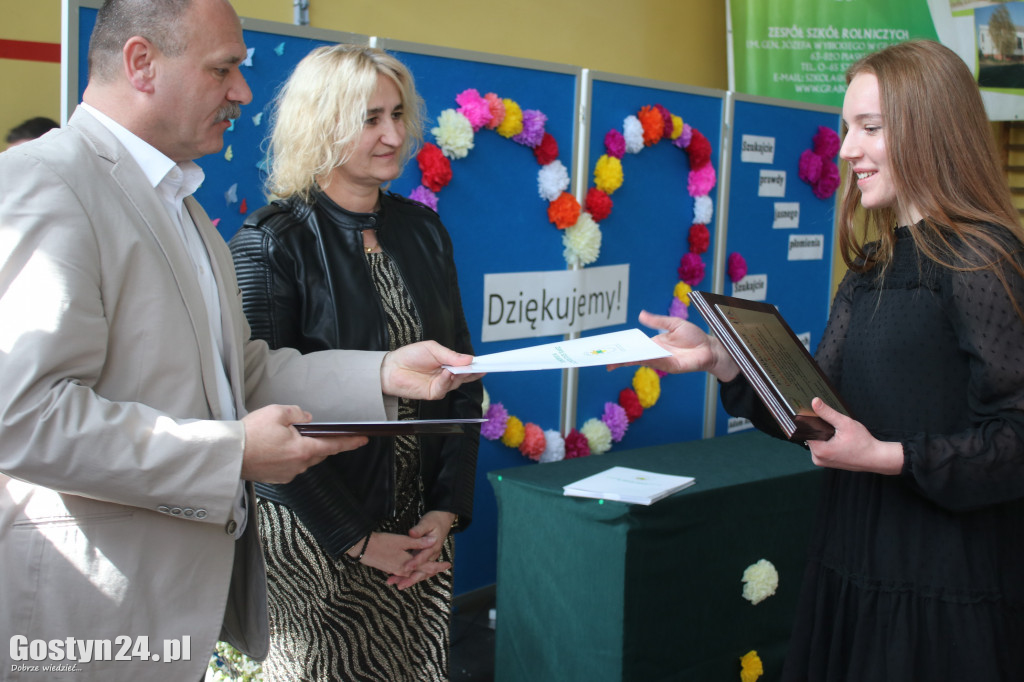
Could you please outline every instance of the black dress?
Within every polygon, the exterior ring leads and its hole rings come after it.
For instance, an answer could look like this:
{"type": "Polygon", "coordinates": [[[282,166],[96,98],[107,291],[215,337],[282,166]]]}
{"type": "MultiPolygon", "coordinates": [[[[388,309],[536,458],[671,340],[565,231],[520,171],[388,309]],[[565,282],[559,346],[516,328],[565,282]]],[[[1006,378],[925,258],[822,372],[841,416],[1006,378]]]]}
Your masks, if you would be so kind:
{"type": "MultiPolygon", "coordinates": [[[[1024,665],[1016,654],[1024,639],[1024,326],[991,271],[957,273],[923,260],[907,228],[898,228],[893,262],[880,281],[874,272],[846,275],[837,294],[816,358],[858,419],[879,439],[903,443],[905,466],[898,477],[826,469],[798,610],[782,679],[803,681],[1024,680],[1024,665]]],[[[731,413],[750,417],[759,428],[773,432],[773,424],[746,383],[741,379],[722,385],[722,401],[731,413]]],[[[1017,301],[1024,301],[1024,283],[1008,273],[1017,301]]]]}

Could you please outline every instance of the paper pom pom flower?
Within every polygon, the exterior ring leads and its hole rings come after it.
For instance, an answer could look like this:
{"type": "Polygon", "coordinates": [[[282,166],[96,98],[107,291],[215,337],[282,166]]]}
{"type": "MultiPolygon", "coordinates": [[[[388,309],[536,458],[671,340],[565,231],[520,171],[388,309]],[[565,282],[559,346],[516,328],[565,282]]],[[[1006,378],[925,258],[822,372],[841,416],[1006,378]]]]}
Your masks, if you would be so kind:
{"type": "Polygon", "coordinates": [[[437,195],[429,189],[421,185],[410,191],[409,198],[425,205],[437,213],[438,200],[437,195]]]}
{"type": "Polygon", "coordinates": [[[729,255],[727,261],[727,270],[730,281],[735,283],[743,279],[746,275],[748,270],[746,261],[741,254],[734,252],[729,255]]]}
{"type": "Polygon", "coordinates": [[[652,107],[662,116],[662,137],[671,138],[674,126],[671,114],[667,108],[660,104],[656,104],[652,107]]]}
{"type": "Polygon", "coordinates": [[[690,306],[690,294],[692,290],[691,286],[685,282],[681,281],[675,285],[673,292],[673,297],[678,300],[686,306],[690,306]]]}
{"type": "Polygon", "coordinates": [[[632,384],[638,398],[640,405],[645,409],[652,407],[657,401],[660,396],[660,377],[652,368],[640,366],[636,371],[633,378],[632,384]]]}
{"type": "Polygon", "coordinates": [[[483,97],[479,93],[476,89],[468,89],[456,96],[456,102],[460,105],[458,112],[467,118],[470,122],[474,132],[478,131],[485,126],[490,123],[493,117],[488,101],[483,97]]]}
{"type": "Polygon", "coordinates": [[[452,109],[446,109],[438,116],[438,125],[431,130],[437,144],[448,158],[459,159],[466,157],[474,145],[472,125],[466,117],[452,109]]]}
{"type": "Polygon", "coordinates": [[[539,462],[544,463],[557,461],[561,461],[565,456],[565,442],[560,433],[556,430],[551,429],[544,432],[545,440],[545,447],[539,458],[539,462]]]}
{"type": "Polygon", "coordinates": [[[595,165],[594,172],[594,182],[595,186],[609,196],[615,192],[623,183],[623,173],[621,160],[615,157],[606,154],[601,156],[595,165]]]}
{"type": "Polygon", "coordinates": [[[838,134],[832,129],[825,126],[819,126],[818,130],[812,140],[814,153],[827,159],[833,159],[839,152],[841,144],[838,134]]]}
{"type": "Polygon", "coordinates": [[[505,432],[509,416],[507,411],[502,404],[500,402],[491,404],[485,415],[488,420],[481,425],[481,436],[490,440],[495,440],[501,437],[505,432]]]}
{"type": "Polygon", "coordinates": [[[699,255],[704,253],[708,250],[710,243],[710,235],[706,225],[699,223],[695,223],[691,225],[688,235],[689,252],[699,255]]]}
{"type": "Polygon", "coordinates": [[[622,133],[614,128],[606,133],[604,140],[604,144],[607,155],[620,159],[624,156],[626,148],[626,143],[622,133]]]}
{"type": "Polygon", "coordinates": [[[673,144],[681,149],[685,149],[691,142],[693,128],[684,122],[680,134],[673,140],[673,144]]]}
{"type": "Polygon", "coordinates": [[[593,219],[598,222],[602,221],[609,216],[613,207],[613,202],[609,196],[604,192],[596,187],[591,187],[588,191],[585,200],[585,210],[590,213],[593,219]]]}
{"type": "Polygon", "coordinates": [[[417,155],[417,162],[422,174],[422,184],[433,192],[437,192],[444,188],[452,180],[452,172],[450,160],[444,154],[440,148],[432,143],[426,142],[417,155]]]}
{"type": "Polygon", "coordinates": [[[707,195],[716,184],[716,173],[712,164],[708,163],[701,167],[691,171],[688,176],[687,184],[688,192],[691,196],[695,197],[703,195],[707,195]]]}
{"type": "Polygon", "coordinates": [[[634,423],[643,413],[643,407],[640,402],[636,392],[631,388],[627,388],[620,391],[618,402],[623,408],[629,421],[634,423]]]}
{"type": "Polygon", "coordinates": [[[673,297],[669,306],[668,315],[674,317],[685,320],[689,318],[687,305],[685,304],[677,298],[673,297]]]}
{"type": "Polygon", "coordinates": [[[761,559],[757,562],[747,567],[742,575],[743,589],[742,594],[745,599],[756,605],[775,594],[778,586],[779,578],[777,571],[773,564],[765,559],[761,559]]]}
{"type": "Polygon", "coordinates": [[[523,455],[534,461],[538,461],[545,450],[546,444],[546,440],[544,432],[539,426],[531,422],[524,425],[524,437],[518,448],[523,455]]]}
{"type": "Polygon", "coordinates": [[[812,188],[813,193],[820,199],[828,199],[834,194],[840,183],[840,176],[838,167],[832,160],[826,160],[822,165],[821,176],[812,188]]]}
{"type": "Polygon", "coordinates": [[[712,150],[710,142],[707,139],[700,131],[691,128],[691,140],[689,144],[686,148],[692,169],[699,169],[710,163],[710,158],[712,150]]]}
{"type": "Polygon", "coordinates": [[[525,430],[522,421],[517,417],[510,415],[506,423],[506,428],[501,438],[502,443],[509,447],[518,448],[523,441],[525,436],[525,430]]]}
{"type": "Polygon", "coordinates": [[[752,650],[740,658],[740,664],[741,665],[740,678],[741,682],[756,682],[763,674],[763,664],[756,651],[752,650]]]}
{"type": "Polygon", "coordinates": [[[591,454],[598,455],[604,454],[610,450],[612,443],[612,437],[609,427],[601,420],[597,418],[589,418],[580,429],[580,433],[587,439],[589,449],[591,454]]]}
{"type": "Polygon", "coordinates": [[[713,213],[713,204],[710,196],[700,196],[695,198],[694,203],[694,223],[710,224],[713,213]]]}
{"type": "Polygon", "coordinates": [[[481,413],[486,416],[490,406],[490,397],[489,393],[485,387],[481,386],[482,390],[481,413]]]}
{"type": "Polygon", "coordinates": [[[679,279],[692,286],[697,286],[703,279],[705,275],[705,265],[699,256],[693,253],[687,253],[682,256],[680,266],[677,271],[679,279]]]}
{"type": "Polygon", "coordinates": [[[565,459],[569,459],[581,457],[585,457],[590,455],[589,444],[587,438],[581,433],[573,428],[565,438],[565,459]]]}
{"type": "Polygon", "coordinates": [[[525,110],[523,113],[523,126],[521,131],[512,137],[512,140],[518,143],[531,148],[537,147],[541,142],[545,132],[544,127],[547,121],[547,117],[541,112],[537,110],[525,110]]]}
{"type": "Polygon", "coordinates": [[[562,192],[560,196],[549,204],[548,211],[548,219],[560,229],[565,229],[576,224],[581,214],[581,209],[577,201],[574,196],[566,192],[562,192]]]}
{"type": "Polygon", "coordinates": [[[549,202],[556,200],[569,186],[570,182],[568,171],[561,161],[556,160],[540,168],[537,178],[538,184],[538,190],[541,198],[549,202]]]}
{"type": "Polygon", "coordinates": [[[641,124],[643,133],[643,142],[645,146],[650,146],[659,142],[662,138],[664,134],[665,123],[661,112],[651,106],[643,106],[638,113],[637,117],[641,124]]]}
{"type": "Polygon", "coordinates": [[[586,212],[580,213],[576,224],[565,229],[563,233],[563,243],[564,247],[563,254],[567,264],[571,266],[575,265],[584,266],[596,261],[599,256],[602,238],[599,227],[586,212]]]}
{"type": "Polygon", "coordinates": [[[811,150],[807,149],[802,152],[798,162],[798,177],[806,183],[812,185],[816,183],[821,176],[822,164],[822,158],[811,150]]]}
{"type": "Polygon", "coordinates": [[[819,126],[817,131],[812,140],[812,148],[803,151],[798,160],[798,177],[806,183],[811,185],[814,195],[820,199],[829,199],[840,185],[839,171],[833,159],[839,151],[841,145],[837,132],[825,126],[819,126]]]}
{"type": "Polygon", "coordinates": [[[672,128],[668,136],[671,140],[675,141],[679,138],[683,131],[684,122],[682,118],[676,115],[672,115],[671,118],[672,128]]]}
{"type": "Polygon", "coordinates": [[[624,408],[616,403],[612,402],[606,402],[604,412],[601,419],[608,428],[613,442],[620,442],[628,429],[629,423],[628,417],[624,408]]]}
{"type": "Polygon", "coordinates": [[[512,100],[506,98],[502,100],[504,107],[504,117],[500,124],[497,126],[496,130],[502,137],[511,138],[523,131],[523,114],[519,104],[512,100]]]}
{"type": "Polygon", "coordinates": [[[533,151],[538,163],[542,166],[546,165],[556,160],[558,156],[558,144],[554,137],[549,133],[545,132],[539,145],[536,146],[533,151]]]}
{"type": "Polygon", "coordinates": [[[483,96],[487,102],[491,113],[491,118],[490,122],[486,124],[487,129],[495,130],[503,121],[505,116],[505,105],[502,99],[492,92],[483,96]]]}
{"type": "Polygon", "coordinates": [[[625,142],[625,152],[634,154],[640,152],[644,147],[644,134],[643,125],[635,115],[631,115],[626,117],[623,123],[623,135],[625,142]]]}

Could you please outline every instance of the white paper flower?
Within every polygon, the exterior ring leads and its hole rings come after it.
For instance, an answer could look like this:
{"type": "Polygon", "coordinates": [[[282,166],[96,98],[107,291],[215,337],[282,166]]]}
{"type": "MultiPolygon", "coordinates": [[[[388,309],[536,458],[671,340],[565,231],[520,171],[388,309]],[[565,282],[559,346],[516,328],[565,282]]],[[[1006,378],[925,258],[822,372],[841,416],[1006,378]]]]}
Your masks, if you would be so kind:
{"type": "Polygon", "coordinates": [[[466,117],[453,109],[449,108],[441,112],[438,118],[438,125],[430,130],[435,137],[436,143],[446,157],[453,159],[460,159],[466,157],[474,145],[474,135],[471,123],[466,117]]]}
{"type": "Polygon", "coordinates": [[[775,594],[778,586],[779,578],[777,571],[773,564],[764,558],[747,567],[743,574],[742,581],[744,583],[742,596],[755,605],[775,594]]]}
{"type": "Polygon", "coordinates": [[[599,256],[602,236],[598,224],[591,218],[590,214],[584,211],[580,215],[576,224],[563,230],[564,259],[569,266],[577,265],[584,266],[596,261],[599,256]]]}
{"type": "Polygon", "coordinates": [[[713,214],[713,203],[708,195],[698,197],[694,199],[694,223],[710,224],[713,214]]]}
{"type": "Polygon", "coordinates": [[[639,153],[644,147],[643,125],[635,115],[630,115],[624,119],[623,126],[623,136],[625,140],[625,150],[629,153],[639,153]]]}
{"type": "Polygon", "coordinates": [[[556,160],[541,167],[537,175],[539,193],[541,198],[549,202],[553,201],[559,197],[569,186],[570,180],[569,174],[562,162],[556,159],[556,160]]]}
{"type": "Polygon", "coordinates": [[[551,429],[544,432],[545,438],[545,450],[540,456],[538,461],[541,463],[560,461],[564,459],[565,453],[565,447],[564,440],[559,431],[551,429]]]}
{"type": "Polygon", "coordinates": [[[580,429],[580,433],[586,437],[588,442],[591,454],[598,455],[604,454],[610,450],[612,445],[612,435],[608,426],[601,420],[597,418],[590,418],[584,423],[580,429]]]}
{"type": "Polygon", "coordinates": [[[482,400],[482,415],[486,415],[490,405],[490,397],[488,392],[485,387],[482,386],[483,395],[482,400]]]}

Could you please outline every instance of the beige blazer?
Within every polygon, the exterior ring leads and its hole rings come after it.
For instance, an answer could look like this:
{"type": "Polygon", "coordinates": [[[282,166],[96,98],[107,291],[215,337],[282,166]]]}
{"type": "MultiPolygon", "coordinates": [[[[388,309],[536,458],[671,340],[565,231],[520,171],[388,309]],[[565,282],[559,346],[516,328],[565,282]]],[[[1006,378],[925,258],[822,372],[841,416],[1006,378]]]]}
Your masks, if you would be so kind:
{"type": "MultiPolygon", "coordinates": [[[[199,680],[219,636],[262,658],[267,650],[265,575],[249,484],[249,527],[239,542],[229,534],[245,436],[240,421],[221,421],[205,304],[185,247],[156,194],[130,155],[93,116],[79,109],[65,129],[0,154],[0,647],[14,657],[22,640],[46,640],[46,660],[2,660],[1,680],[199,680]],[[84,647],[102,647],[110,639],[113,660],[84,662],[84,647]],[[46,675],[41,667],[52,663],[75,664],[80,672],[46,675]],[[164,662],[177,641],[183,659],[187,642],[190,661],[164,662]],[[142,660],[145,647],[161,661],[142,660]]],[[[189,198],[186,204],[207,246],[219,286],[228,371],[238,415],[270,403],[297,403],[321,419],[382,419],[394,416],[394,400],[382,397],[378,370],[383,353],[335,351],[302,356],[290,350],[271,352],[262,341],[250,341],[229,250],[198,203],[189,198]]]]}

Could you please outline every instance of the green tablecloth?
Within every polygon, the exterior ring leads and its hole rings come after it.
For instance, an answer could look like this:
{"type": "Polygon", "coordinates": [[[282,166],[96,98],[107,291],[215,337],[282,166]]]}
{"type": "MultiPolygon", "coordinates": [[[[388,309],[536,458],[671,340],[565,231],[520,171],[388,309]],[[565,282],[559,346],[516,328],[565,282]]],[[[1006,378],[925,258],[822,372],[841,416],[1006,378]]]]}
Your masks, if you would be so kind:
{"type": "Polygon", "coordinates": [[[764,682],[778,678],[790,632],[821,475],[803,448],[755,432],[647,448],[487,473],[495,492],[499,514],[497,584],[496,679],[500,682],[582,681],[739,680],[739,657],[756,649],[765,666],[764,682]],[[696,484],[650,506],[565,497],[561,486],[615,465],[696,477],[696,484]],[[763,557],[776,565],[780,578],[777,593],[755,606],[741,596],[743,570],[763,557]]]}

